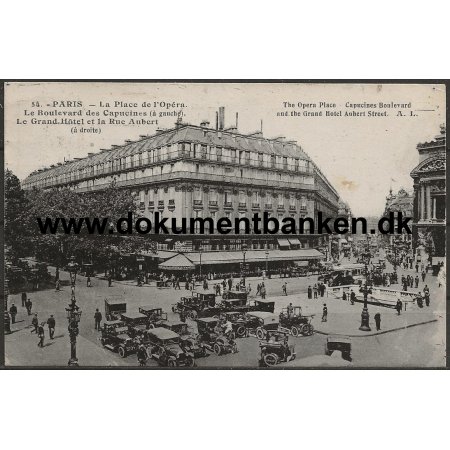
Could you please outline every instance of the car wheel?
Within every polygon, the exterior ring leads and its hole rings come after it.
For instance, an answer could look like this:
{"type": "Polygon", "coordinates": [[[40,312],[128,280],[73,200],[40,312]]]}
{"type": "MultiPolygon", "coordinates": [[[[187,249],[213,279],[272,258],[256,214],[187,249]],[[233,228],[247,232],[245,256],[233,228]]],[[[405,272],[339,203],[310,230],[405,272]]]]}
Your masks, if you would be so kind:
{"type": "Polygon", "coordinates": [[[122,358],[125,358],[127,356],[126,351],[126,349],[122,346],[121,345],[118,349],[119,356],[122,358]]]}
{"type": "Polygon", "coordinates": [[[313,327],[310,325],[308,324],[306,324],[303,326],[302,333],[304,336],[309,336],[313,334],[313,327]]]}
{"type": "Polygon", "coordinates": [[[278,362],[278,358],[276,354],[271,353],[264,355],[264,361],[266,365],[270,367],[275,366],[278,362]]]}
{"type": "Polygon", "coordinates": [[[171,359],[170,358],[167,362],[167,366],[170,367],[176,367],[177,365],[175,360],[171,359]]]}
{"type": "Polygon", "coordinates": [[[150,323],[148,328],[151,329],[155,328],[155,325],[152,323],[150,323]]]}
{"type": "Polygon", "coordinates": [[[246,333],[246,328],[243,326],[239,326],[236,330],[236,336],[239,337],[244,337],[246,333]]]}
{"type": "Polygon", "coordinates": [[[264,332],[262,328],[257,328],[256,333],[257,338],[261,340],[264,339],[264,332]]]}
{"type": "Polygon", "coordinates": [[[292,336],[297,337],[299,333],[299,331],[297,327],[293,326],[291,328],[291,332],[292,336]]]}
{"type": "Polygon", "coordinates": [[[215,343],[213,347],[214,353],[218,356],[220,356],[222,352],[222,347],[217,343],[215,343]]]}

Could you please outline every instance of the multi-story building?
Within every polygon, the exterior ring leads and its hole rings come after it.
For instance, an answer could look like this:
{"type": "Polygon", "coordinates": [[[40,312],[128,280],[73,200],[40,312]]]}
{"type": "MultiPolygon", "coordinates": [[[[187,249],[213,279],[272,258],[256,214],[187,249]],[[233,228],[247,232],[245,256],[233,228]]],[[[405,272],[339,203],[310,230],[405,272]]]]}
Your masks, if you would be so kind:
{"type": "MultiPolygon", "coordinates": [[[[414,192],[409,192],[402,188],[394,195],[391,187],[387,197],[383,217],[389,217],[392,212],[397,219],[397,213],[402,213],[403,217],[413,218],[414,200],[414,192]]],[[[411,250],[412,235],[403,230],[402,235],[393,234],[385,235],[385,239],[388,241],[388,245],[395,245],[405,250],[411,250]]]]}
{"type": "MultiPolygon", "coordinates": [[[[36,171],[24,180],[23,186],[26,190],[35,187],[44,189],[62,187],[69,187],[79,192],[101,191],[114,182],[117,186],[128,190],[135,197],[140,214],[152,220],[157,210],[162,216],[179,220],[184,217],[238,218],[249,217],[266,212],[277,218],[291,217],[297,219],[304,217],[316,218],[319,211],[326,217],[337,217],[339,195],[314,162],[296,142],[287,140],[283,137],[265,138],[260,130],[246,135],[238,131],[237,126],[224,129],[224,112],[222,108],[217,116],[215,129],[205,120],[199,126],[177,122],[173,129],[159,130],[153,136],[142,136],[136,141],[127,141],[122,145],[77,159],[36,171]]],[[[204,250],[239,250],[244,242],[250,249],[303,248],[312,248],[323,244],[326,237],[312,233],[290,240],[277,238],[272,235],[205,236],[197,238],[191,236],[194,250],[200,247],[204,250]]],[[[171,240],[170,249],[182,237],[171,240]]]]}
{"type": "Polygon", "coordinates": [[[411,173],[414,183],[414,220],[412,228],[413,235],[413,246],[414,254],[417,260],[428,261],[433,264],[433,257],[440,260],[445,256],[446,182],[446,130],[443,124],[439,133],[432,142],[421,143],[417,145],[419,156],[419,163],[411,173]]]}

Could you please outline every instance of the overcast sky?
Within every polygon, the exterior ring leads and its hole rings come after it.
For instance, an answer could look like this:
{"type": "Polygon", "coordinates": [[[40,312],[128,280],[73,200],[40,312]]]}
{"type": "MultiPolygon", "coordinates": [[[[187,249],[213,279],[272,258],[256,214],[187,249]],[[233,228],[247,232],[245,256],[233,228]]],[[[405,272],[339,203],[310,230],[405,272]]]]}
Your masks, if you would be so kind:
{"type": "MultiPolygon", "coordinates": [[[[104,102],[124,101],[141,103],[154,101],[181,102],[186,104],[184,121],[196,124],[206,118],[215,126],[215,112],[219,106],[225,106],[225,124],[230,127],[235,121],[235,113],[239,112],[239,131],[244,132],[258,131],[262,119],[264,135],[268,137],[284,136],[289,140],[296,140],[318,165],[356,215],[381,215],[390,186],[396,191],[401,187],[412,189],[411,171],[418,163],[417,143],[432,140],[439,132],[439,125],[445,122],[445,87],[440,85],[274,84],[186,84],[46,83],[16,83],[6,87],[5,130],[6,136],[5,163],[21,180],[34,170],[72,157],[83,157],[100,149],[123,143],[125,139],[134,139],[143,134],[154,134],[156,125],[102,126],[101,134],[70,134],[70,126],[52,125],[20,125],[16,122],[24,118],[24,109],[32,110],[31,102],[39,101],[42,106],[64,100],[82,101],[85,108],[104,102]],[[320,108],[319,102],[335,103],[336,107],[328,111],[352,111],[345,103],[411,103],[411,108],[401,108],[403,116],[396,115],[400,108],[386,109],[389,115],[385,117],[324,117],[326,108],[320,108]],[[285,111],[308,112],[322,111],[323,117],[285,117],[276,114],[285,111]],[[305,104],[315,103],[317,107],[299,108],[298,102],[305,104]],[[285,101],[295,104],[295,108],[284,108],[285,101]]],[[[173,127],[176,118],[158,118],[160,127],[173,127]]],[[[353,111],[378,111],[384,111],[378,108],[360,108],[353,111]]],[[[136,108],[140,111],[152,111],[153,108],[136,108]]]]}

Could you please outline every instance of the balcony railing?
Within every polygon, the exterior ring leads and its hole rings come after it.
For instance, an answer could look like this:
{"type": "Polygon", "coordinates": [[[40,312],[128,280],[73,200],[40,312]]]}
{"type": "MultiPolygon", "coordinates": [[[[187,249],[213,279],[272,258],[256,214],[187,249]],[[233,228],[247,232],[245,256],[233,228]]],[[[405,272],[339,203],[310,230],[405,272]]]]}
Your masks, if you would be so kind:
{"type": "Polygon", "coordinates": [[[148,203],[148,207],[149,209],[153,209],[154,207],[154,201],[149,201],[148,203]]]}
{"type": "Polygon", "coordinates": [[[265,204],[265,209],[267,210],[271,210],[273,208],[272,204],[265,204]]]}
{"type": "Polygon", "coordinates": [[[231,201],[227,201],[225,202],[224,203],[224,207],[227,208],[232,208],[232,203],[231,201]]]}
{"type": "Polygon", "coordinates": [[[260,204],[258,203],[252,203],[252,209],[258,209],[260,208],[260,204]]]}
{"type": "Polygon", "coordinates": [[[290,205],[289,207],[289,211],[293,211],[295,212],[297,208],[296,207],[295,205],[290,205]]]}
{"type": "Polygon", "coordinates": [[[283,210],[284,211],[285,210],[285,206],[283,205],[278,205],[277,208],[277,210],[283,210]]]}
{"type": "Polygon", "coordinates": [[[245,202],[239,202],[238,207],[240,209],[246,209],[247,207],[247,203],[245,202]]]}
{"type": "Polygon", "coordinates": [[[218,201],[216,200],[210,200],[209,203],[209,207],[216,208],[218,207],[218,201]]]}
{"type": "Polygon", "coordinates": [[[162,200],[158,201],[158,209],[164,209],[164,202],[165,201],[162,200]]]}

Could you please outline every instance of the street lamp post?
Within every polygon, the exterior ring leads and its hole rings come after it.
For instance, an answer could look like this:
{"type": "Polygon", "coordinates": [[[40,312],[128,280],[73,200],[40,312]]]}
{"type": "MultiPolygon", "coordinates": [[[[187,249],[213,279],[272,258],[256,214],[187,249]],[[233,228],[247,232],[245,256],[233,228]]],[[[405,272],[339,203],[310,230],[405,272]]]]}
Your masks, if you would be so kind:
{"type": "Polygon", "coordinates": [[[72,366],[78,366],[78,360],[76,354],[76,340],[79,333],[78,324],[80,320],[82,312],[76,304],[75,289],[76,278],[79,266],[75,261],[72,255],[68,268],[70,276],[71,286],[71,302],[66,310],[66,316],[68,320],[68,328],[70,340],[71,350],[71,355],[67,365],[72,366]]]}
{"type": "Polygon", "coordinates": [[[202,280],[202,250],[203,249],[199,248],[199,258],[200,268],[199,266],[200,274],[200,280],[202,280]]]}
{"type": "Polygon", "coordinates": [[[368,305],[367,303],[368,295],[372,293],[372,289],[368,285],[368,265],[370,261],[370,255],[371,257],[368,241],[367,246],[366,252],[361,255],[363,258],[365,266],[364,275],[365,273],[365,284],[360,288],[360,292],[363,293],[364,301],[363,309],[361,315],[361,325],[358,330],[365,331],[371,331],[369,323],[370,316],[368,310],[368,305]]]}
{"type": "Polygon", "coordinates": [[[266,260],[266,264],[265,273],[268,278],[269,278],[268,275],[268,262],[269,252],[267,251],[265,252],[266,260]]]}
{"type": "Polygon", "coordinates": [[[246,252],[247,248],[246,244],[243,244],[242,247],[243,259],[242,270],[241,277],[243,280],[243,284],[245,287],[246,282],[245,281],[245,270],[246,252]]]}

